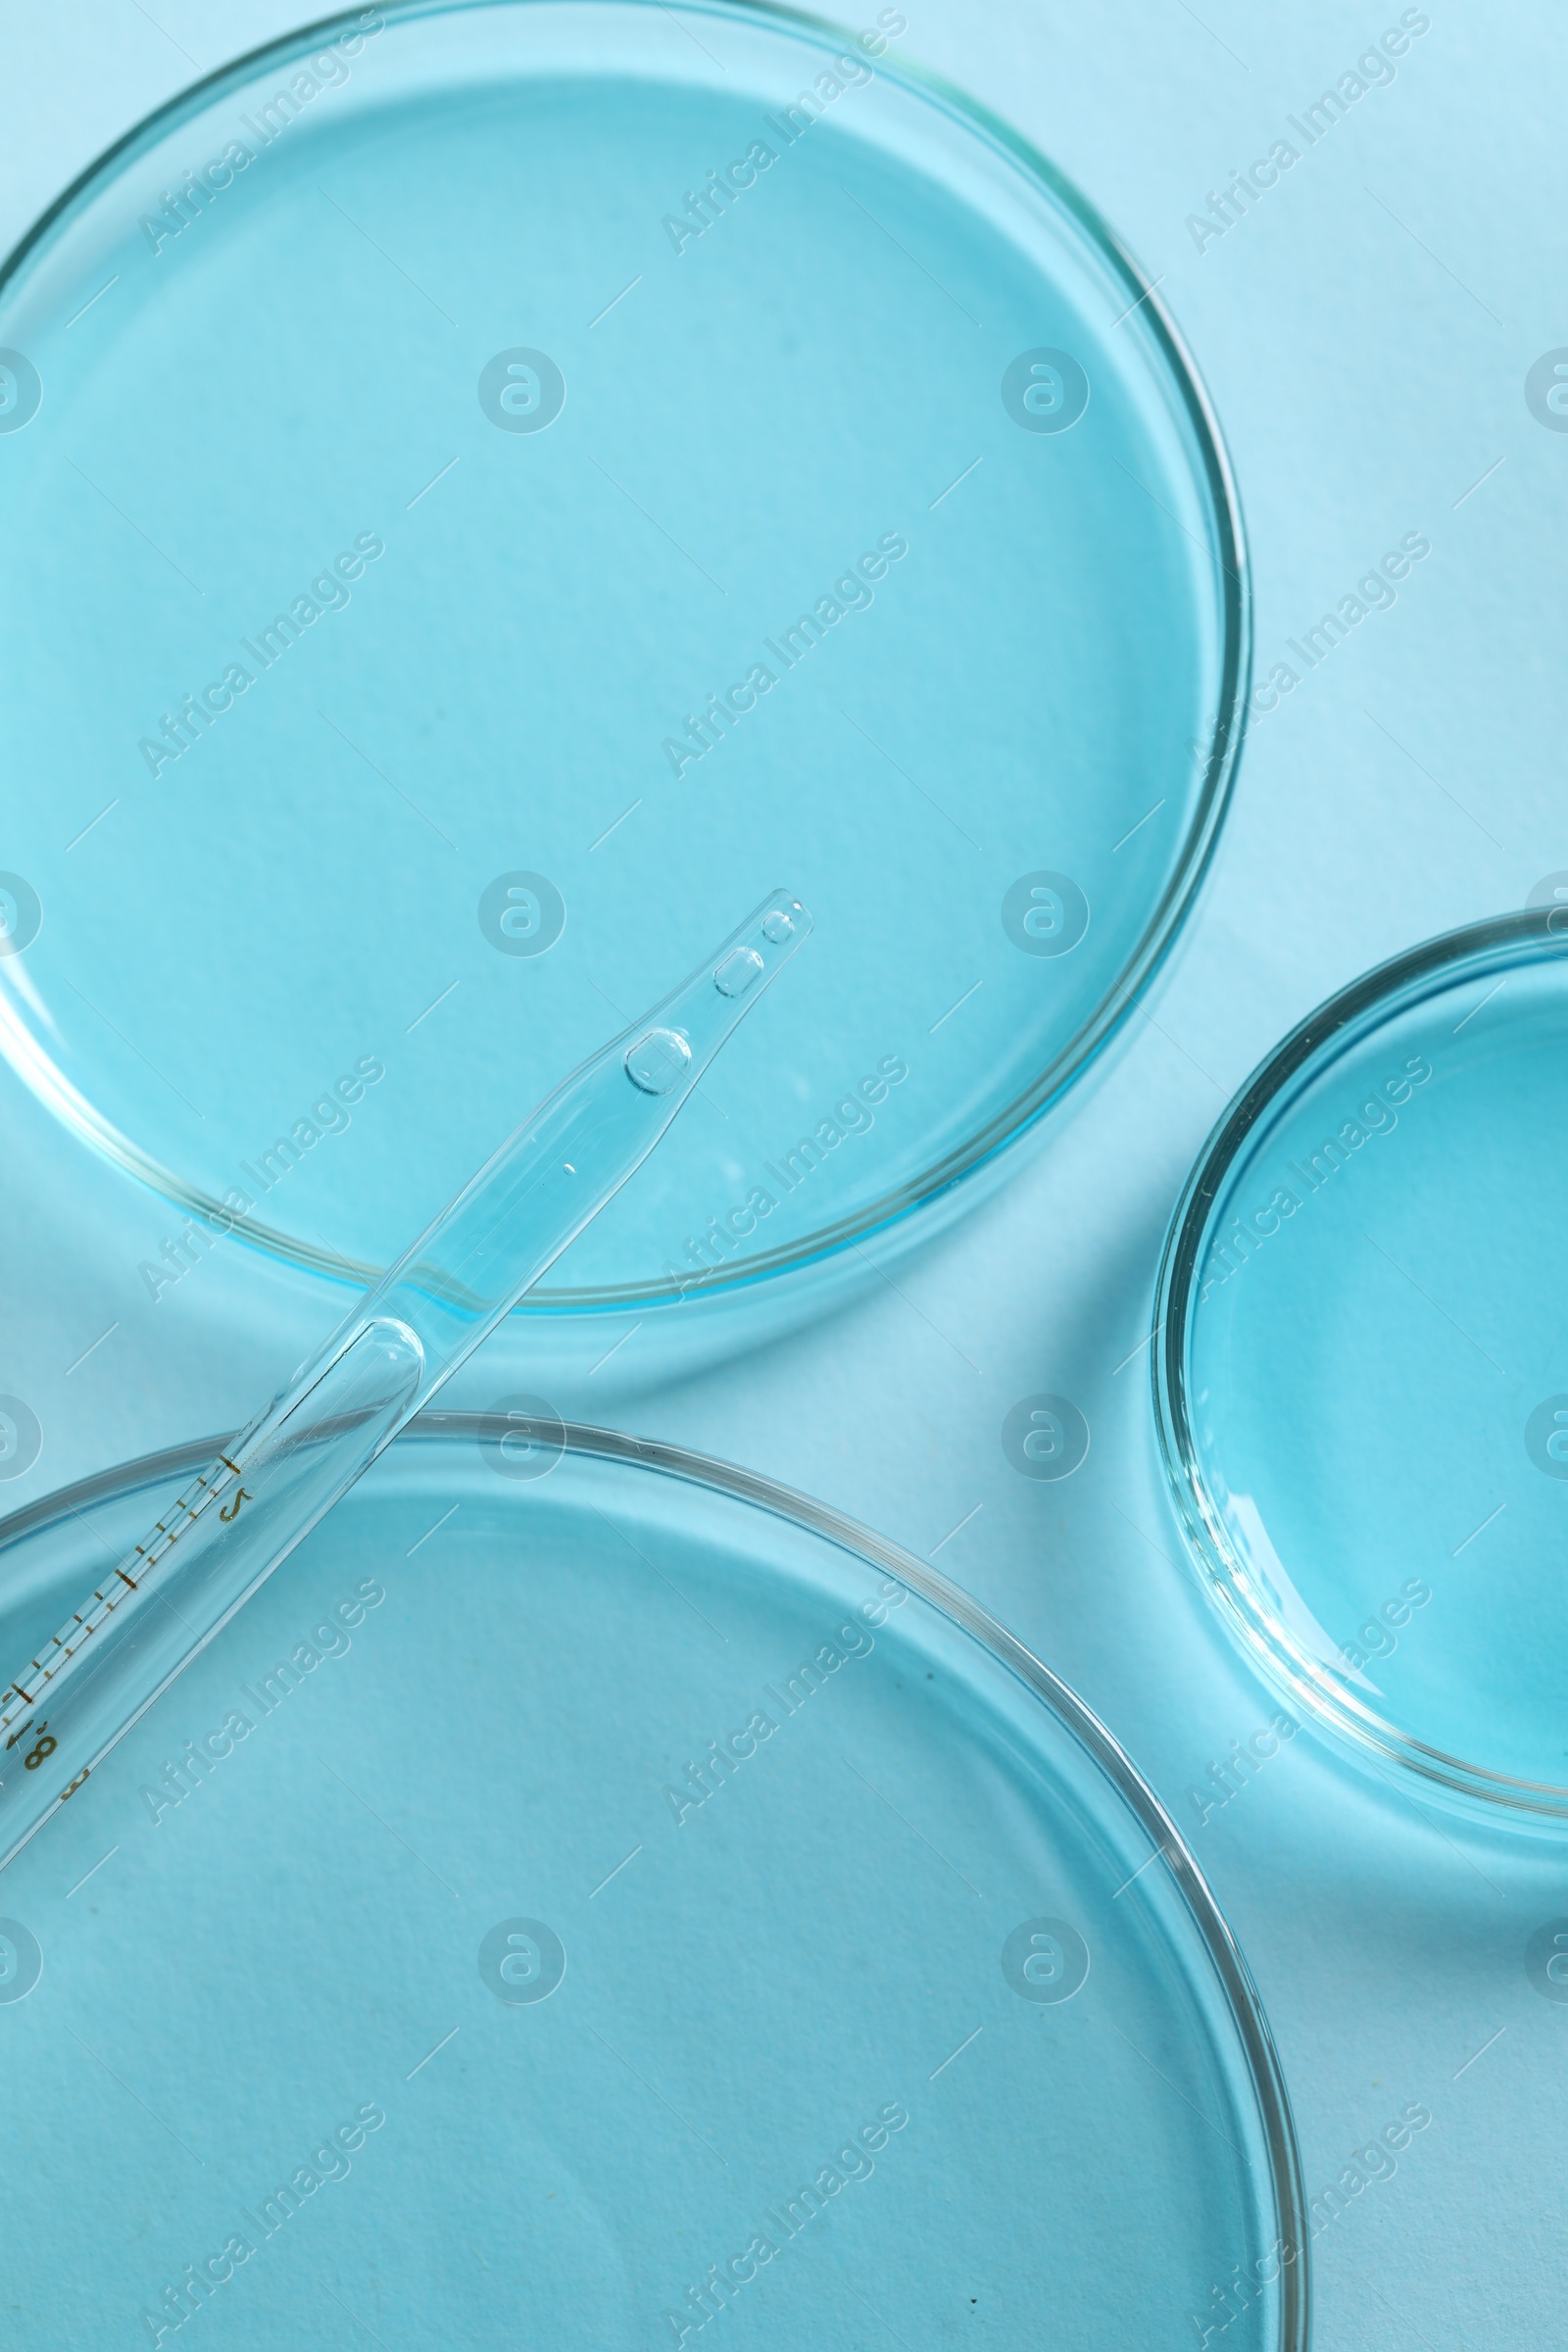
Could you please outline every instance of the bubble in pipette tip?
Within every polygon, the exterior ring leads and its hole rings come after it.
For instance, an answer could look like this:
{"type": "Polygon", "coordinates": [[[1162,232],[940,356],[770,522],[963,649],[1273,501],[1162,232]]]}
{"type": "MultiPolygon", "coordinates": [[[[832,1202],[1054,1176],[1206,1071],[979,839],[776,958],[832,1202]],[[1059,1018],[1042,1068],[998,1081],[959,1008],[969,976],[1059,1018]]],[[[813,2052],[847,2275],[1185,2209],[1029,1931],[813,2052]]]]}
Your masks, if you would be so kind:
{"type": "Polygon", "coordinates": [[[668,1093],[681,1081],[690,1065],[692,1057],[689,1044],[679,1032],[664,1028],[655,1028],[644,1035],[626,1052],[625,1066],[628,1075],[643,1092],[656,1096],[668,1093]]]}
{"type": "Polygon", "coordinates": [[[762,959],[754,949],[739,946],[715,968],[714,981],[720,993],[731,999],[739,998],[753,985],[763,969],[762,959]]]}
{"type": "Polygon", "coordinates": [[[772,945],[782,945],[794,935],[795,925],[790,913],[781,908],[776,908],[765,917],[761,926],[763,937],[772,945]]]}

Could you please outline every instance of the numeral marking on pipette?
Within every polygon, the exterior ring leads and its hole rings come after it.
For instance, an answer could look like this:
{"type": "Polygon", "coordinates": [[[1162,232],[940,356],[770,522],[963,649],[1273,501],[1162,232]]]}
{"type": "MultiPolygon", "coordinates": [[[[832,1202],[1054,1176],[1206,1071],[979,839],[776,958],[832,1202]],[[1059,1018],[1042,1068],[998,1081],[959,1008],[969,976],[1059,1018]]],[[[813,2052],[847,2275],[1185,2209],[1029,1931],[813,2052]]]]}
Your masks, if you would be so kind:
{"type": "MultiPolygon", "coordinates": [[[[128,1592],[136,1592],[184,1533],[216,1502],[221,1520],[232,1523],[242,1504],[255,1498],[242,1485],[240,1466],[221,1454],[217,1465],[196,1479],[152,1530],[144,1543],[133,1546],[138,1572],[117,1566],[117,1583],[95,1592],[86,1613],[75,1613],[45,1650],[10,1688],[9,1704],[0,1705],[0,1729],[7,1751],[30,1731],[38,1736],[24,1760],[26,1770],[37,1770],[58,1745],[55,1738],[47,1733],[45,1720],[32,1715],[41,1693],[92,1634],[110,1618],[128,1592]]],[[[81,1785],[82,1773],[64,1793],[69,1796],[81,1785]]]]}

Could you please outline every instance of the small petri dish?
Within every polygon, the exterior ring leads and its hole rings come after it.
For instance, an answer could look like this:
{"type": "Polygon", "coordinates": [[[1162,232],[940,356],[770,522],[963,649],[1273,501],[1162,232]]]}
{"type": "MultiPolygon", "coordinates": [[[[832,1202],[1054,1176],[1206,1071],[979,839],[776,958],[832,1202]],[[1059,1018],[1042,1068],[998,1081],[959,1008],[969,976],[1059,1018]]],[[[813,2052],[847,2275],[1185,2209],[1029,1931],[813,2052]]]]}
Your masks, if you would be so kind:
{"type": "Polygon", "coordinates": [[[1247,1654],[1290,1698],[1378,1766],[1399,1766],[1435,1797],[1525,1824],[1568,1825],[1568,1751],[1560,1690],[1568,1609],[1558,1566],[1568,1532],[1568,1234],[1561,1211],[1561,1169],[1568,1145],[1568,919],[1550,903],[1442,936],[1386,963],[1327,1003],[1289,1036],[1236,1098],[1190,1180],[1166,1248],[1156,1310],[1155,1403],[1166,1469],[1189,1539],[1225,1624],[1247,1654]]]}
{"type": "Polygon", "coordinates": [[[1249,661],[1240,517],[1212,415],[1157,295],[1085,198],[1004,128],[905,63],[901,11],[849,34],[785,12],[601,0],[391,8],[318,25],[216,74],[132,132],[72,188],[0,270],[0,526],[8,551],[0,686],[17,799],[0,884],[0,1052],[64,1120],[199,1222],[355,1283],[397,1253],[556,1080],[654,1001],[782,880],[814,910],[812,950],[643,1175],[520,1311],[675,1307],[820,1263],[946,1195],[1062,1097],[1150,981],[1195,891],[1227,798],[1249,661]]]}
{"type": "MultiPolygon", "coordinates": [[[[438,1414],[416,1424],[190,1668],[0,1880],[0,2029],[8,2095],[31,2159],[16,2167],[14,2224],[34,2257],[11,2284],[19,2339],[97,2344],[178,2325],[211,2304],[225,2346],[543,2342],[562,2347],[691,2345],[726,2310],[760,2347],[875,2347],[963,2335],[1122,2350],[1219,2328],[1250,2352],[1300,2352],[1306,2341],[1306,2234],[1286,2091],[1249,1975],[1179,1835],[1111,1738],[1046,1668],[934,1572],[828,1511],[747,1474],[651,1444],[544,1421],[438,1414]]],[[[212,1445],[206,1440],[55,1495],[0,1529],[0,1639],[38,1639],[212,1445]]]]}

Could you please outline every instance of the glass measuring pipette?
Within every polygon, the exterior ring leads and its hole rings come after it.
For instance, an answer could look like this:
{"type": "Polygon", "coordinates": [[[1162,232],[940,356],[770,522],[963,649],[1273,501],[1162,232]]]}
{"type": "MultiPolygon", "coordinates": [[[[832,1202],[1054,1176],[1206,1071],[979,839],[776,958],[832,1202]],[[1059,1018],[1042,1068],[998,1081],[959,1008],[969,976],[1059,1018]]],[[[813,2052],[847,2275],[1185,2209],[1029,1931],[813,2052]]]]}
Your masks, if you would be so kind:
{"type": "Polygon", "coordinates": [[[259,1416],[182,1494],[0,1697],[0,1868],[81,1786],[91,1771],[643,1163],[740,1020],[810,931],[811,918],[797,898],[777,890],[673,993],[566,1078],[512,1136],[259,1416]]]}

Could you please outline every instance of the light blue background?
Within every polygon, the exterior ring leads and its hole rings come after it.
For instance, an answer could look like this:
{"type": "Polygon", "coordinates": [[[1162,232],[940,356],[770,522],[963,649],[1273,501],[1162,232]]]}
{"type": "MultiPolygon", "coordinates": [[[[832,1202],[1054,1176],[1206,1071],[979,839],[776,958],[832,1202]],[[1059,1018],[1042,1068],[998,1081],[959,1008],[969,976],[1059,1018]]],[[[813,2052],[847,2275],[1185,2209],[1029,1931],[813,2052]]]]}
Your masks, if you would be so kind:
{"type": "MultiPolygon", "coordinates": [[[[1252,1964],[1290,2077],[1310,2195],[1409,2100],[1427,2102],[1435,2124],[1314,2245],[1322,2351],[1568,2344],[1560,2281],[1568,2008],[1538,1997],[1522,1958],[1532,1930],[1568,1907],[1568,1850],[1472,1832],[1344,1765],[1305,1734],[1202,1827],[1187,1791],[1274,1711],[1226,1644],[1182,1554],[1153,1455],[1145,1339],[1159,1243],[1184,1174],[1233,1089],[1283,1030],[1331,990],[1403,945],[1520,902],[1543,874],[1568,865],[1562,627],[1568,436],[1544,432],[1523,404],[1526,368],[1568,336],[1562,267],[1564,56],[1544,6],[1481,21],[1438,0],[1429,33],[1245,220],[1200,257],[1183,220],[1400,17],[1397,6],[1244,7],[1239,0],[1134,0],[1116,10],[913,0],[905,50],[940,69],[1050,152],[1112,219],[1170,302],[1218,406],[1238,474],[1255,566],[1258,676],[1405,531],[1427,532],[1433,557],[1252,734],[1214,872],[1172,972],[1115,1063],[994,1200],[838,1318],[677,1390],[639,1390],[634,1337],[614,1375],[556,1385],[554,1402],[751,1463],[862,1517],[969,1585],[1102,1712],[1185,1826],[1252,1964]],[[1088,1462],[1063,1486],[1025,1482],[1002,1455],[1000,1425],[1017,1398],[1043,1389],[1075,1398],[1094,1432],[1088,1462]]],[[[151,1306],[134,1273],[172,1225],[164,1204],[94,1165],[3,1071],[4,1384],[38,1411],[45,1451],[8,1505],[145,1448],[242,1421],[322,1328],[322,1293],[302,1276],[231,1251],[151,1306]]],[[[6,244],[109,140],[203,70],[309,17],[281,5],[83,0],[44,12],[0,7],[0,236],[6,244]]],[[[453,1401],[487,1403],[495,1381],[478,1366],[453,1401]]]]}

